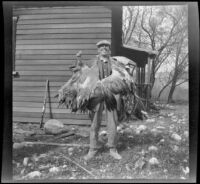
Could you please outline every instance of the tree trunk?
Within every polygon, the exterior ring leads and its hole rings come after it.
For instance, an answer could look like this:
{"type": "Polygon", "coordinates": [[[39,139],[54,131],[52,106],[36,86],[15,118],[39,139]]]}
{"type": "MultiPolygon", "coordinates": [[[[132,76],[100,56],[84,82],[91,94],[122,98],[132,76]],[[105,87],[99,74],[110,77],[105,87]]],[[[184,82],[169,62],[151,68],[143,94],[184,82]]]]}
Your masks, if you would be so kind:
{"type": "Polygon", "coordinates": [[[170,82],[166,84],[160,91],[158,95],[157,99],[160,99],[160,97],[164,90],[169,86],[171,82],[170,82]]]}
{"type": "Polygon", "coordinates": [[[168,96],[168,101],[166,102],[171,103],[175,102],[173,100],[173,94],[175,90],[176,87],[175,82],[173,82],[168,96]]]}

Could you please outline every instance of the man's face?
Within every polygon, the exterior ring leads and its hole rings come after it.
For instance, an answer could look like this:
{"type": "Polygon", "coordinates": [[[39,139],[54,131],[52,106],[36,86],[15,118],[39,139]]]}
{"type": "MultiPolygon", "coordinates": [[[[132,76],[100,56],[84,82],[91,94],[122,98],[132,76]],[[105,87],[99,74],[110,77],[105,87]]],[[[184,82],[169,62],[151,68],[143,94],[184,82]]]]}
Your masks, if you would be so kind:
{"type": "Polygon", "coordinates": [[[98,47],[98,51],[99,55],[106,57],[104,56],[109,56],[110,54],[110,46],[108,45],[101,45],[98,47]]]}

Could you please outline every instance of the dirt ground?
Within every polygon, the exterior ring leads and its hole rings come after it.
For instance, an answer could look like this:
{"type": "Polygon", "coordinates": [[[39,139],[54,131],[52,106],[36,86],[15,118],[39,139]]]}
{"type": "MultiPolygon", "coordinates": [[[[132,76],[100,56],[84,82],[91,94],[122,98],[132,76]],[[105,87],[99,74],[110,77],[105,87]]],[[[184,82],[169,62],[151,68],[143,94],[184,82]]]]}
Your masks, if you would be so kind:
{"type": "MultiPolygon", "coordinates": [[[[88,152],[88,147],[78,147],[39,145],[28,146],[21,148],[13,149],[13,180],[40,180],[67,179],[71,180],[76,179],[177,179],[184,180],[189,178],[189,124],[188,113],[189,113],[188,104],[177,104],[175,105],[168,105],[161,108],[159,113],[150,114],[148,120],[138,121],[133,121],[121,123],[118,127],[118,142],[117,147],[118,151],[123,158],[119,161],[114,159],[109,155],[109,151],[106,145],[107,138],[106,133],[106,127],[102,127],[100,134],[100,140],[104,145],[95,158],[87,162],[83,161],[83,156],[88,152]]],[[[39,130],[39,125],[23,123],[13,123],[13,138],[14,142],[27,141],[46,141],[48,136],[37,136],[43,130],[39,130]],[[21,131],[21,135],[18,130],[35,131],[37,134],[31,135],[21,131]]],[[[51,142],[62,143],[89,144],[89,127],[83,127],[71,125],[67,127],[76,129],[78,133],[73,136],[59,139],[51,142]]]]}

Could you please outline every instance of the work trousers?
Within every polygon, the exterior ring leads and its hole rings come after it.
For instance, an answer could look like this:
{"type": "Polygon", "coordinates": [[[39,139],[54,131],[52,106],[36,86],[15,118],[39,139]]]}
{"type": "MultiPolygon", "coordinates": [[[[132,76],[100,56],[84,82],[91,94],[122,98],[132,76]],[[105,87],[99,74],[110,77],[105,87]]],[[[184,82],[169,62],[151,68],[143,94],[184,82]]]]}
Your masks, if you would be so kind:
{"type": "Polygon", "coordinates": [[[117,122],[118,124],[117,110],[109,111],[106,108],[106,106],[104,109],[104,102],[98,104],[97,105],[92,115],[92,122],[90,130],[90,148],[93,149],[97,149],[101,147],[98,144],[98,133],[101,125],[102,117],[103,114],[102,113],[105,108],[106,114],[107,130],[108,139],[108,143],[107,144],[109,148],[114,148],[116,147],[117,131],[117,122]]]}

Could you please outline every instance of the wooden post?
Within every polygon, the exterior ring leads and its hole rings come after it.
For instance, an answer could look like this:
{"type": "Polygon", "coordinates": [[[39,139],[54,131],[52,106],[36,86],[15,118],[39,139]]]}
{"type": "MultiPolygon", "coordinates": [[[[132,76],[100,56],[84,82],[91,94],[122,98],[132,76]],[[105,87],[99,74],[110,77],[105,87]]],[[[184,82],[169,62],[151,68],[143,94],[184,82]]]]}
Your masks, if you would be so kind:
{"type": "Polygon", "coordinates": [[[149,107],[148,109],[149,106],[150,92],[150,84],[151,86],[150,82],[151,68],[151,66],[152,62],[150,57],[148,57],[148,66],[147,81],[147,90],[146,105],[148,111],[149,107]]]}
{"type": "Polygon", "coordinates": [[[146,98],[146,95],[143,93],[145,85],[145,68],[143,67],[141,67],[141,96],[142,98],[146,98]]]}

